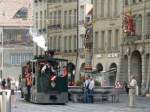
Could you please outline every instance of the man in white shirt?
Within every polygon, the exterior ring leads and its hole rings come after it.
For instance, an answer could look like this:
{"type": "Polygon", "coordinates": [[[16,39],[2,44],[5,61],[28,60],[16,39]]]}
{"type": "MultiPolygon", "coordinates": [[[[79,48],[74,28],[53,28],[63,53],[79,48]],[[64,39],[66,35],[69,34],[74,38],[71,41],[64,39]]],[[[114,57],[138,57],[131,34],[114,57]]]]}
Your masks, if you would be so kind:
{"type": "Polygon", "coordinates": [[[93,103],[93,97],[95,84],[94,80],[91,76],[90,80],[89,89],[89,103],[93,103]]]}
{"type": "Polygon", "coordinates": [[[89,90],[90,80],[90,76],[89,76],[87,77],[86,78],[86,79],[84,83],[84,103],[89,103],[89,94],[88,96],[89,90]]]}
{"type": "Polygon", "coordinates": [[[91,77],[90,79],[89,90],[93,90],[95,85],[94,79],[91,77]]]}
{"type": "Polygon", "coordinates": [[[135,105],[135,98],[136,90],[137,82],[134,76],[133,75],[130,83],[129,86],[129,105],[130,107],[134,107],[135,105]]]}

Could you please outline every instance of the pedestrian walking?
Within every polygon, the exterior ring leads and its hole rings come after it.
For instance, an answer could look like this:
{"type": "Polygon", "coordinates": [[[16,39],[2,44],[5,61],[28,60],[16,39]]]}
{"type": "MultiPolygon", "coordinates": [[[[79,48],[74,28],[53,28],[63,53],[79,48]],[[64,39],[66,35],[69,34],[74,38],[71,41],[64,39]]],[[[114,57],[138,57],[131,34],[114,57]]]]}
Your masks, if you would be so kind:
{"type": "Polygon", "coordinates": [[[131,81],[129,84],[129,106],[131,107],[135,107],[135,100],[136,92],[137,82],[134,76],[132,76],[131,81]]]}

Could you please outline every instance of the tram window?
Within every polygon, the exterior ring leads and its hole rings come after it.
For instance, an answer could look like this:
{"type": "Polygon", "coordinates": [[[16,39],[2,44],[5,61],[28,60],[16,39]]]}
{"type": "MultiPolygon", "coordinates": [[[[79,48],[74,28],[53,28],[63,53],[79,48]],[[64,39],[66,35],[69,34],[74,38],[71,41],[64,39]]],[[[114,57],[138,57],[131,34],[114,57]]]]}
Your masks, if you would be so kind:
{"type": "Polygon", "coordinates": [[[33,85],[35,85],[35,76],[33,79],[33,85]]]}
{"type": "Polygon", "coordinates": [[[35,73],[35,63],[33,63],[33,68],[32,68],[34,75],[35,73]]]}

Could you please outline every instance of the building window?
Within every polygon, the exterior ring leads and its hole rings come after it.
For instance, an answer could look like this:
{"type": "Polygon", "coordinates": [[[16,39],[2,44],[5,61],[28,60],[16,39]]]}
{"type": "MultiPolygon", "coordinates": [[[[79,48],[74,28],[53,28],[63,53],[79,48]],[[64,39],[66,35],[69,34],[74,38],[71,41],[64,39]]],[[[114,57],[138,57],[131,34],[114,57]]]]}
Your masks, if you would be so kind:
{"type": "Polygon", "coordinates": [[[38,12],[36,12],[36,26],[35,26],[37,30],[38,28],[38,12]]]}
{"type": "Polygon", "coordinates": [[[54,25],[58,24],[57,23],[57,19],[56,21],[57,18],[56,15],[57,17],[57,12],[55,10],[54,15],[54,25]]]}
{"type": "Polygon", "coordinates": [[[128,0],[124,0],[124,2],[125,6],[129,5],[128,0]]]}
{"type": "Polygon", "coordinates": [[[101,0],[101,17],[104,17],[104,0],[101,0]]]}
{"type": "Polygon", "coordinates": [[[146,33],[149,34],[150,34],[150,13],[148,13],[147,16],[146,20],[147,24],[147,27],[146,30],[147,28],[146,33]]]}
{"type": "Polygon", "coordinates": [[[136,2],[136,0],[132,0],[132,3],[135,4],[136,2]]]}
{"type": "Polygon", "coordinates": [[[50,38],[48,38],[48,51],[50,48],[50,38]]]}
{"type": "Polygon", "coordinates": [[[51,44],[49,45],[51,50],[52,50],[52,37],[50,37],[49,41],[51,41],[49,43],[51,44]]]}
{"type": "Polygon", "coordinates": [[[141,37],[142,31],[142,16],[140,15],[138,16],[137,16],[135,20],[136,22],[135,21],[136,25],[135,23],[136,27],[136,35],[140,35],[141,37]]]}
{"type": "Polygon", "coordinates": [[[58,50],[61,51],[61,36],[59,36],[58,41],[58,50]]]}
{"type": "Polygon", "coordinates": [[[61,24],[61,10],[59,10],[58,13],[58,24],[61,24]]]}
{"type": "Polygon", "coordinates": [[[56,50],[56,38],[58,37],[54,36],[53,45],[53,49],[56,50]]]}
{"type": "Polygon", "coordinates": [[[71,42],[72,38],[73,37],[69,36],[69,43],[68,41],[69,46],[69,50],[71,53],[72,49],[72,45],[71,47],[72,43],[72,40],[71,42]]]}
{"type": "Polygon", "coordinates": [[[74,20],[74,26],[78,25],[77,24],[77,11],[78,10],[74,9],[74,18],[73,16],[74,20]]]}
{"type": "Polygon", "coordinates": [[[17,12],[14,16],[14,18],[21,18],[26,19],[28,16],[28,8],[24,7],[21,8],[21,9],[17,11],[17,12]]]}
{"type": "Polygon", "coordinates": [[[118,42],[119,34],[119,30],[117,28],[115,31],[115,36],[114,45],[116,50],[118,50],[118,42]]]}
{"type": "Polygon", "coordinates": [[[107,8],[108,6],[107,10],[108,12],[107,13],[109,18],[111,15],[111,10],[112,6],[111,8],[112,2],[112,0],[108,0],[108,5],[107,8]]]}
{"type": "Polygon", "coordinates": [[[101,34],[101,49],[104,50],[105,44],[105,39],[104,41],[105,37],[105,31],[102,31],[101,34]]]}
{"type": "Polygon", "coordinates": [[[47,18],[46,10],[44,10],[44,28],[46,28],[46,24],[47,18]]]}
{"type": "Polygon", "coordinates": [[[94,0],[94,7],[95,11],[94,9],[95,13],[95,17],[97,18],[97,15],[98,11],[97,13],[98,9],[97,11],[98,7],[97,0],[94,0]]]}
{"type": "Polygon", "coordinates": [[[65,11],[64,14],[64,24],[66,27],[67,21],[67,11],[65,11]]]}
{"type": "Polygon", "coordinates": [[[74,35],[74,42],[73,40],[74,44],[74,50],[77,50],[77,37],[78,36],[74,35]]]}
{"type": "Polygon", "coordinates": [[[113,1],[115,2],[114,5],[114,17],[118,16],[118,0],[113,1]]]}
{"type": "Polygon", "coordinates": [[[58,37],[56,35],[55,40],[56,38],[55,42],[56,40],[55,45],[55,49],[57,52],[58,48],[58,37]]]}
{"type": "Polygon", "coordinates": [[[33,58],[33,54],[31,53],[13,53],[15,54],[11,54],[10,57],[10,64],[13,65],[21,65],[23,62],[31,60],[33,58]]]}
{"type": "Polygon", "coordinates": [[[111,50],[111,46],[112,38],[112,30],[109,30],[108,32],[108,36],[107,43],[108,41],[107,47],[108,45],[108,50],[111,50]]]}
{"type": "Polygon", "coordinates": [[[66,40],[67,42],[67,37],[64,37],[64,51],[67,51],[67,43],[66,40]]]}
{"type": "Polygon", "coordinates": [[[40,29],[42,29],[42,11],[40,11],[40,29]]]}
{"type": "Polygon", "coordinates": [[[72,21],[72,10],[69,10],[69,29],[71,27],[72,21]]]}
{"type": "Polygon", "coordinates": [[[95,39],[94,42],[95,40],[94,44],[96,44],[94,46],[97,51],[98,47],[98,32],[95,32],[95,39]]]}

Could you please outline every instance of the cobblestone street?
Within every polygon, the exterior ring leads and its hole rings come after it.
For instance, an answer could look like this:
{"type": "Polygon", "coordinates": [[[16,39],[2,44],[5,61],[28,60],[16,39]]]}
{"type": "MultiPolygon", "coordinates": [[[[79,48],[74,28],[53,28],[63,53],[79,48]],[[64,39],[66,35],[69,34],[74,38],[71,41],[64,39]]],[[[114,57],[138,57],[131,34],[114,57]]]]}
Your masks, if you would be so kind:
{"type": "Polygon", "coordinates": [[[12,107],[12,112],[150,112],[150,106],[149,108],[150,103],[150,99],[148,98],[143,97],[139,97],[137,98],[137,102],[138,102],[136,107],[134,108],[129,108],[127,105],[127,99],[128,99],[126,95],[122,95],[119,103],[113,103],[107,102],[96,104],[91,104],[73,103],[69,103],[66,105],[41,105],[28,103],[19,98],[18,97],[17,106],[16,108],[12,107]]]}

